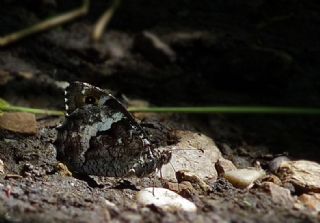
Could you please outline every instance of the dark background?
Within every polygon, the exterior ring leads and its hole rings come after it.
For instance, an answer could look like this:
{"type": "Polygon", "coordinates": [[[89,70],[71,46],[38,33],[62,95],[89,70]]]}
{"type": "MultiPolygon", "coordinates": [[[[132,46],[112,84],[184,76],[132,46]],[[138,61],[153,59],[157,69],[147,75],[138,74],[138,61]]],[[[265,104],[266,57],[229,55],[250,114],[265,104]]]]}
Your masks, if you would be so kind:
{"type": "MultiPolygon", "coordinates": [[[[109,6],[110,2],[96,0],[91,2],[91,7],[88,15],[55,29],[31,36],[23,40],[0,49],[0,71],[11,74],[9,80],[0,82],[0,96],[14,104],[35,107],[63,109],[63,92],[57,88],[54,81],[85,81],[113,91],[118,95],[124,94],[130,98],[141,98],[157,106],[262,105],[319,107],[320,35],[320,1],[277,0],[219,1],[208,0],[198,1],[186,0],[172,1],[128,0],[121,3],[100,43],[94,45],[90,40],[90,34],[93,25],[109,6]],[[172,55],[154,47],[143,31],[149,31],[175,53],[172,55]],[[26,78],[25,72],[32,73],[31,77],[26,78]]],[[[277,153],[288,151],[291,156],[319,160],[318,152],[319,144],[319,127],[320,121],[318,116],[285,115],[202,115],[192,117],[201,122],[208,134],[214,137],[218,143],[226,142],[236,147],[242,144],[262,145],[277,153]]],[[[20,1],[7,0],[0,3],[0,35],[3,36],[79,6],[79,1],[38,0],[20,1]]]]}

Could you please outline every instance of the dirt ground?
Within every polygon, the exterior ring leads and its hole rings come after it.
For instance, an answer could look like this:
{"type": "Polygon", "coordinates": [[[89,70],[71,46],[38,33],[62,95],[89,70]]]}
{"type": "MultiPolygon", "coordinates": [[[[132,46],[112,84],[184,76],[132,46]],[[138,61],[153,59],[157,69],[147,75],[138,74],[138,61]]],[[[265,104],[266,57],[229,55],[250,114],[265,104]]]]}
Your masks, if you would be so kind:
{"type": "MultiPolygon", "coordinates": [[[[318,28],[320,7],[317,1],[300,2],[296,1],[215,1],[148,1],[141,0],[122,2],[101,42],[95,44],[90,41],[91,27],[110,4],[103,1],[94,1],[87,16],[60,27],[35,35],[0,49],[0,97],[15,105],[64,110],[64,94],[58,83],[62,81],[83,81],[108,89],[119,98],[139,99],[158,106],[251,105],[300,106],[316,107],[320,105],[319,94],[319,55],[320,49],[318,28]],[[161,47],[154,46],[156,41],[161,41],[161,47]]],[[[164,186],[160,179],[108,179],[102,184],[83,176],[69,176],[59,167],[53,142],[56,136],[56,127],[64,118],[43,116],[37,116],[38,134],[26,135],[0,129],[0,158],[5,164],[5,174],[0,176],[0,222],[232,222],[318,222],[320,217],[307,210],[301,210],[274,202],[269,194],[257,185],[250,189],[237,189],[222,178],[207,184],[213,189],[208,194],[198,189],[186,198],[198,205],[197,213],[167,212],[153,206],[143,207],[135,203],[135,193],[141,188],[155,185],[164,186]]],[[[293,159],[306,159],[320,162],[318,151],[320,143],[319,116],[275,115],[220,115],[156,115],[152,117],[152,122],[160,122],[173,128],[201,132],[212,138],[224,156],[240,168],[253,166],[258,160],[267,171],[268,162],[279,154],[286,154],[293,159]]],[[[0,8],[0,37],[46,18],[79,6],[79,1],[56,1],[32,0],[23,2],[6,0],[0,8]]]]}

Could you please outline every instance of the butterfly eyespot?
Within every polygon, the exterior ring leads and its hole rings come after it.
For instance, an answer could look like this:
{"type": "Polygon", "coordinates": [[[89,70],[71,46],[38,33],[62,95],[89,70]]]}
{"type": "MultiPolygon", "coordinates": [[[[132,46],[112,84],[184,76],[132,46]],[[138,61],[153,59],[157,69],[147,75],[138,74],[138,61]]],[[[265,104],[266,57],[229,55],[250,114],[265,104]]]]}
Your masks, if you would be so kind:
{"type": "Polygon", "coordinates": [[[95,104],[96,102],[96,98],[92,96],[87,96],[85,99],[85,103],[88,104],[95,104]]]}

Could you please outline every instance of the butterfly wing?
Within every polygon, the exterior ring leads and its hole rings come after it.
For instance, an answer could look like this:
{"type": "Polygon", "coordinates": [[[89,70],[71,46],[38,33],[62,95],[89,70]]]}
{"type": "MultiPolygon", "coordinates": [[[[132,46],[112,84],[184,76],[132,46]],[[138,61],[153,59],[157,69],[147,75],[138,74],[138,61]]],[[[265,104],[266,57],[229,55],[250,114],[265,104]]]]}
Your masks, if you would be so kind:
{"type": "Polygon", "coordinates": [[[91,85],[79,82],[75,82],[68,87],[66,95],[66,106],[68,115],[62,128],[59,129],[57,143],[60,148],[59,157],[68,164],[71,169],[78,172],[92,175],[115,176],[124,176],[133,170],[140,175],[154,171],[158,164],[158,155],[154,150],[141,126],[136,122],[132,116],[118,100],[105,91],[91,85]]]}

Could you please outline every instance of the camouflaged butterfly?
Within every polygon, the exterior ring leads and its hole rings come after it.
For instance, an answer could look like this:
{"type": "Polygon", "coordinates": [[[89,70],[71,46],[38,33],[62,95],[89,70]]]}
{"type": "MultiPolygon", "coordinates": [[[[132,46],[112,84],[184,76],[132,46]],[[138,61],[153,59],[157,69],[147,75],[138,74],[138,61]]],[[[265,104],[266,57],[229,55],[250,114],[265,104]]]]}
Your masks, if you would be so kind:
{"type": "Polygon", "coordinates": [[[133,117],[119,101],[106,91],[86,83],[78,82],[73,82],[66,90],[65,94],[66,118],[64,124],[58,128],[58,135],[55,144],[57,148],[57,153],[58,159],[65,163],[71,171],[82,174],[101,176],[120,177],[124,177],[134,175],[138,177],[146,176],[170,161],[171,155],[171,151],[161,151],[155,148],[150,142],[146,133],[133,117]]]}

